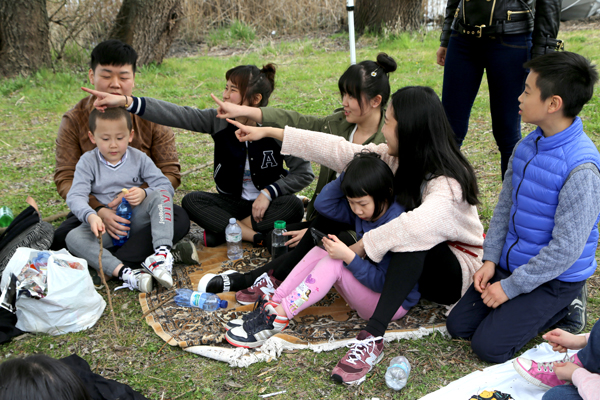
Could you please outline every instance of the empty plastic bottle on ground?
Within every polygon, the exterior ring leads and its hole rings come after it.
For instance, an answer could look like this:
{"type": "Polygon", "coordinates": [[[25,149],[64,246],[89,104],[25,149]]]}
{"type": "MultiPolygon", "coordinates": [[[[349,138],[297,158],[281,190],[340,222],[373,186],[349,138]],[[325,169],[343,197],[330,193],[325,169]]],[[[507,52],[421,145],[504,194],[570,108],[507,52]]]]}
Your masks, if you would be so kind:
{"type": "Polygon", "coordinates": [[[216,294],[199,292],[188,289],[177,289],[174,299],[177,305],[181,306],[201,308],[205,311],[214,311],[220,308],[227,308],[228,302],[219,298],[216,294]]]}
{"type": "Polygon", "coordinates": [[[230,260],[235,260],[243,258],[242,239],[242,232],[241,228],[237,223],[235,218],[230,218],[229,223],[225,230],[227,245],[227,255],[230,260]]]}
{"type": "Polygon", "coordinates": [[[388,387],[397,391],[402,389],[406,385],[411,369],[409,361],[403,356],[397,356],[390,361],[390,365],[387,370],[385,376],[386,383],[388,387]]]}
{"type": "MultiPolygon", "coordinates": [[[[132,212],[132,208],[128,201],[123,197],[121,202],[118,206],[116,210],[116,215],[125,219],[131,220],[132,212]]],[[[119,235],[119,239],[112,239],[114,246],[122,246],[128,240],[130,231],[127,231],[127,234],[123,236],[119,235]]],[[[130,224],[120,223],[122,225],[126,226],[130,226],[130,224]]]]}
{"type": "Polygon", "coordinates": [[[288,252],[288,246],[285,245],[285,243],[288,239],[288,237],[283,235],[284,232],[286,232],[286,222],[279,220],[274,222],[274,229],[272,232],[272,242],[271,251],[272,259],[275,259],[280,256],[288,252]]]}
{"type": "Polygon", "coordinates": [[[3,228],[8,227],[13,220],[14,216],[11,209],[10,208],[6,206],[2,206],[1,208],[0,206],[0,228],[3,228]]]}

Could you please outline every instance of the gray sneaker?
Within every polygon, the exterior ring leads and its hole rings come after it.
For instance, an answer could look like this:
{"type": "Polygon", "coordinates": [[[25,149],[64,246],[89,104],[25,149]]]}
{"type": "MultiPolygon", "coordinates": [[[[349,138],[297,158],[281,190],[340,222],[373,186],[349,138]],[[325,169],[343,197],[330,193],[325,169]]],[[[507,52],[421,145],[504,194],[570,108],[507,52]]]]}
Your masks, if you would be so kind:
{"type": "Polygon", "coordinates": [[[555,327],[574,334],[579,334],[585,329],[587,322],[587,314],[586,310],[587,306],[588,284],[586,280],[577,297],[572,302],[568,307],[568,314],[557,323],[555,327]]]}
{"type": "Polygon", "coordinates": [[[171,250],[171,254],[173,257],[173,262],[176,264],[195,265],[199,264],[199,260],[197,250],[195,246],[192,242],[188,241],[181,241],[176,244],[171,250]]]}

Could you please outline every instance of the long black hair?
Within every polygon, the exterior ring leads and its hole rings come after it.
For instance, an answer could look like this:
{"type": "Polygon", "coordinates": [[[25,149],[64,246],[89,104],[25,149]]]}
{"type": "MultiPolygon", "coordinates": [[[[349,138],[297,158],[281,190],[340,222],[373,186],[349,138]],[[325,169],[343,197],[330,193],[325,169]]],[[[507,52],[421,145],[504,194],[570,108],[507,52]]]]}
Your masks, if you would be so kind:
{"type": "Polygon", "coordinates": [[[391,205],[394,199],[394,176],[389,166],[382,160],[378,154],[366,150],[361,151],[363,152],[356,153],[353,159],[346,167],[341,183],[341,189],[345,196],[352,198],[357,198],[369,195],[374,199],[374,213],[372,218],[374,219],[380,216],[385,208],[386,204],[391,205]]]}
{"type": "Polygon", "coordinates": [[[430,180],[440,176],[445,176],[457,180],[461,186],[463,200],[472,205],[479,204],[478,196],[479,192],[475,172],[470,164],[460,151],[455,141],[453,131],[448,121],[442,104],[436,93],[429,87],[412,86],[403,88],[393,93],[391,104],[397,124],[398,156],[399,167],[395,175],[396,200],[409,211],[419,206],[422,201],[421,187],[424,181],[430,180]]]}

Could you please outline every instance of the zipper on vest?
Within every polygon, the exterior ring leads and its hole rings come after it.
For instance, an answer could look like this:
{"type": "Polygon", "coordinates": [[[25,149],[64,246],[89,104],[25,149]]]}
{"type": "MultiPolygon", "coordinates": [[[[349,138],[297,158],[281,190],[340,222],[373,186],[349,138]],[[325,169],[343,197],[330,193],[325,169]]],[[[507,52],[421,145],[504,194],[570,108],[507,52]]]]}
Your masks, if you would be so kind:
{"type": "MultiPolygon", "coordinates": [[[[538,143],[541,138],[541,136],[536,139],[535,144],[536,149],[535,154],[532,158],[528,161],[523,170],[523,176],[520,182],[515,195],[515,199],[517,199],[520,188],[525,178],[526,169],[533,159],[537,156],[538,152],[538,143]]],[[[512,273],[509,262],[509,255],[514,246],[518,243],[519,237],[517,234],[517,239],[510,247],[507,252],[506,259],[506,264],[508,271],[512,273]]],[[[515,220],[516,210],[511,219],[515,228],[515,234],[516,230],[515,220]]]]}

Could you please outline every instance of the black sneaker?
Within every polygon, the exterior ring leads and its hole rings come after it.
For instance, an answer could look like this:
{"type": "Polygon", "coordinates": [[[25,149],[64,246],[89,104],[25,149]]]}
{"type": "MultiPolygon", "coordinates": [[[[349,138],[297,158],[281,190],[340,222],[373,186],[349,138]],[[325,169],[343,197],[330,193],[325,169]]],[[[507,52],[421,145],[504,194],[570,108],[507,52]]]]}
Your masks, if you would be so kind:
{"type": "Polygon", "coordinates": [[[579,334],[585,329],[587,322],[587,303],[588,285],[586,280],[579,294],[568,307],[568,314],[556,324],[556,327],[573,334],[579,334]]]}
{"type": "Polygon", "coordinates": [[[233,277],[243,276],[240,273],[234,270],[228,270],[218,275],[210,273],[203,276],[199,282],[197,291],[201,292],[212,293],[222,293],[229,292],[231,287],[231,281],[233,277]]]}
{"type": "Polygon", "coordinates": [[[203,239],[203,243],[205,247],[216,247],[226,242],[224,233],[220,234],[219,234],[206,230],[204,230],[203,239]]]}
{"type": "Polygon", "coordinates": [[[245,313],[241,318],[235,319],[228,321],[225,327],[228,330],[243,325],[243,323],[257,317],[267,304],[270,300],[270,295],[266,294],[260,298],[254,303],[254,307],[252,311],[245,313]]]}
{"type": "Polygon", "coordinates": [[[173,257],[173,262],[176,264],[195,265],[199,264],[199,260],[197,250],[195,246],[192,242],[186,241],[179,241],[171,250],[171,254],[173,257]]]}
{"type": "Polygon", "coordinates": [[[104,288],[104,286],[97,270],[91,267],[87,267],[90,275],[92,279],[93,284],[96,290],[100,290],[104,288]]]}
{"type": "Polygon", "coordinates": [[[236,327],[227,331],[225,335],[226,340],[231,344],[237,347],[254,348],[262,346],[264,342],[274,335],[284,330],[289,325],[289,319],[284,315],[278,315],[275,308],[278,305],[268,302],[265,307],[261,309],[259,313],[256,317],[244,322],[242,326],[236,327]]]}

